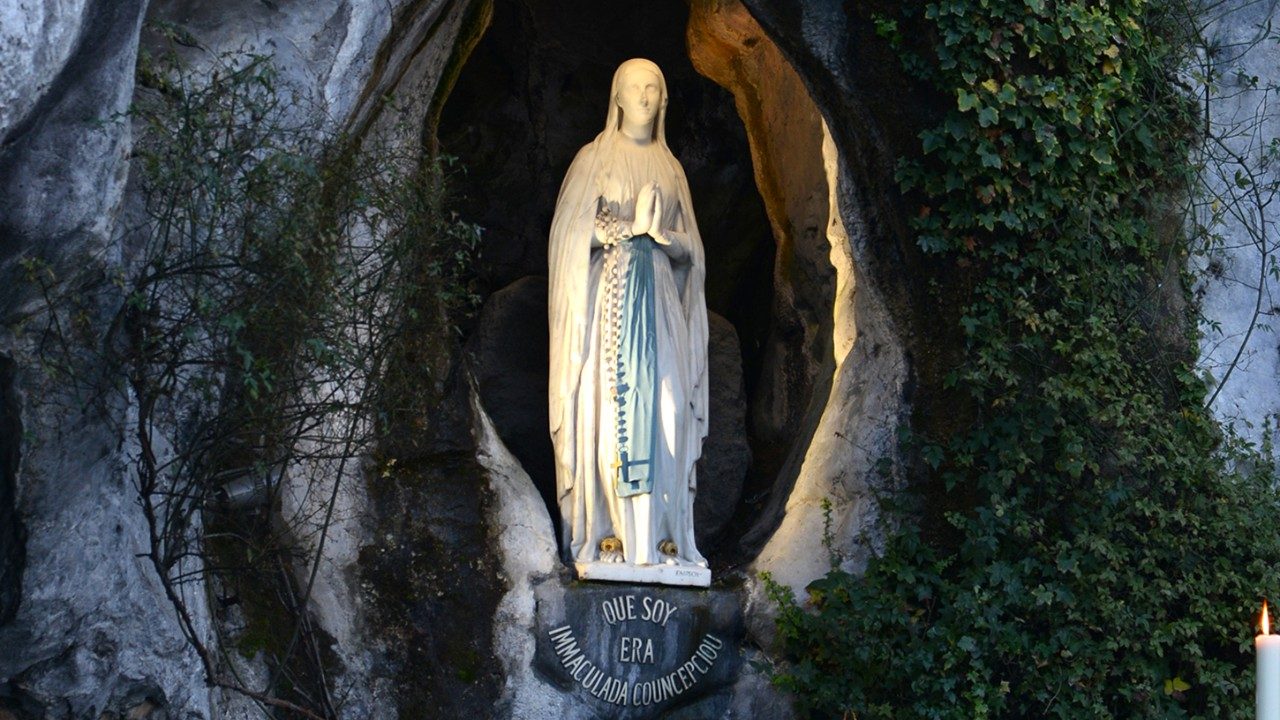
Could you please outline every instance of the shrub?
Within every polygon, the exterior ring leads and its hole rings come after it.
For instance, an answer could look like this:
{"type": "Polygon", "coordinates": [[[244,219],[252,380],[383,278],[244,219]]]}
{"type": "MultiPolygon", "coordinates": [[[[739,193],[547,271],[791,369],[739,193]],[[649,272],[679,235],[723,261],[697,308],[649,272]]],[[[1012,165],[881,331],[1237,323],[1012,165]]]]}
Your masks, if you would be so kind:
{"type": "Polygon", "coordinates": [[[1280,513],[1267,456],[1223,436],[1203,403],[1207,392],[1195,369],[1193,302],[1166,318],[1156,300],[1169,266],[1184,263],[1189,240],[1162,224],[1162,203],[1187,183],[1199,119],[1177,81],[1195,39],[1168,7],[1137,1],[939,0],[879,19],[878,32],[897,48],[906,68],[952,102],[940,123],[921,134],[922,154],[901,164],[898,178],[906,195],[921,202],[914,224],[922,251],[969,278],[961,317],[966,359],[945,380],[973,409],[968,423],[950,436],[912,438],[924,474],[964,504],[942,516],[951,533],[923,535],[908,517],[861,578],[836,570],[809,587],[808,610],[772,583],[786,655],[774,677],[811,716],[873,718],[1245,718],[1252,712],[1251,619],[1280,557],[1280,513]]]}

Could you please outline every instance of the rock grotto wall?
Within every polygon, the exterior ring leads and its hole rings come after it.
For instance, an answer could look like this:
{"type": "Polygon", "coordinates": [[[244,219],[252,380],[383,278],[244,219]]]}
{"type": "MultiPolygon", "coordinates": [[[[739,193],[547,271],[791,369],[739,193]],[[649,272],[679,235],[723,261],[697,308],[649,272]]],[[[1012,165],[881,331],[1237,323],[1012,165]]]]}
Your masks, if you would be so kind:
{"type": "MultiPolygon", "coordinates": [[[[794,71],[739,2],[693,3],[686,36],[690,56],[697,70],[731,92],[749,137],[754,178],[764,200],[775,242],[770,332],[756,362],[761,366],[752,407],[753,444],[759,451],[750,492],[769,492],[776,476],[788,462],[788,455],[800,452],[813,428],[804,422],[820,375],[830,375],[830,332],[834,274],[824,234],[827,223],[828,197],[820,150],[822,139],[821,119],[794,71]]],[[[786,482],[769,499],[787,495],[786,482]]]]}
{"type": "Polygon", "coordinates": [[[0,43],[4,56],[4,71],[0,73],[0,137],[6,137],[15,126],[27,117],[46,93],[76,47],[82,25],[92,4],[89,0],[11,4],[0,10],[0,43]]]}
{"type": "MultiPolygon", "coordinates": [[[[39,297],[16,258],[33,256],[49,264],[48,279],[66,277],[65,268],[99,265],[107,273],[125,267],[127,244],[121,214],[128,174],[129,124],[119,119],[130,103],[144,2],[28,3],[4,16],[0,88],[27,103],[6,103],[0,159],[0,225],[6,286],[3,352],[15,359],[5,377],[4,428],[24,427],[22,446],[6,441],[3,503],[20,521],[5,524],[3,555],[5,615],[0,619],[0,707],[24,717],[144,716],[159,709],[174,717],[210,717],[256,710],[242,698],[209,693],[195,657],[178,632],[170,606],[147,566],[134,557],[146,544],[127,465],[132,450],[121,438],[132,408],[111,406],[106,417],[78,413],[79,398],[50,395],[23,327],[38,325],[39,297]],[[13,621],[8,584],[23,565],[22,592],[13,621]],[[26,528],[25,546],[15,552],[10,531],[26,528]],[[16,481],[10,471],[21,455],[16,481]]],[[[197,68],[224,52],[272,53],[284,91],[296,93],[298,112],[323,130],[401,132],[402,140],[417,147],[456,50],[467,48],[462,29],[476,22],[483,3],[437,2],[356,3],[334,2],[286,4],[154,2],[148,9],[150,20],[172,23],[200,47],[185,50],[197,68]],[[397,118],[382,99],[391,92],[407,97],[397,118]]],[[[358,471],[334,477],[340,510],[317,577],[314,616],[335,642],[341,673],[337,683],[353,689],[342,710],[347,717],[394,716],[408,682],[395,675],[405,665],[402,635],[387,653],[377,644],[389,627],[367,622],[357,558],[369,527],[392,524],[365,497],[358,471]],[[370,677],[372,657],[380,661],[377,683],[370,677]]],[[[200,627],[210,628],[203,592],[196,591],[186,605],[200,627]]],[[[461,514],[483,536],[484,512],[475,505],[461,514]]],[[[117,301],[106,296],[92,312],[109,319],[117,301]]],[[[381,536],[401,546],[428,540],[398,537],[394,529],[381,536]]],[[[428,506],[439,488],[410,499],[428,506]]],[[[147,36],[148,50],[161,50],[162,37],[147,36]]],[[[245,659],[242,669],[254,677],[259,668],[245,659]]]]}
{"type": "MultiPolygon", "coordinates": [[[[144,2],[28,2],[0,11],[0,87],[4,96],[0,125],[0,271],[5,289],[0,301],[5,323],[0,335],[0,352],[6,356],[5,483],[13,488],[12,506],[25,536],[20,564],[24,566],[16,614],[0,617],[0,707],[24,717],[93,717],[118,715],[167,703],[203,716],[210,707],[210,691],[197,681],[198,663],[189,651],[147,566],[134,554],[145,545],[145,531],[131,492],[124,435],[130,408],[114,404],[83,413],[70,388],[47,383],[38,350],[23,331],[26,323],[39,324],[40,293],[18,258],[35,260],[47,282],[68,276],[70,268],[97,268],[106,274],[122,266],[116,219],[124,196],[130,138],[128,124],[119,120],[133,92],[134,62],[144,2]]],[[[85,318],[90,324],[102,318],[105,308],[92,308],[85,318]]],[[[100,368],[77,367],[80,373],[100,372],[100,368]]]]}
{"type": "MultiPolygon", "coordinates": [[[[1280,115],[1274,108],[1275,91],[1280,82],[1280,49],[1265,29],[1280,22],[1280,3],[1230,3],[1205,33],[1212,46],[1219,49],[1208,58],[1220,74],[1217,99],[1211,107],[1211,123],[1226,136],[1225,147],[1248,161],[1246,167],[1228,159],[1221,165],[1210,162],[1210,190],[1222,198],[1220,205],[1226,208],[1239,198],[1244,215],[1224,212],[1222,224],[1214,224],[1212,208],[1202,208],[1198,219],[1224,238],[1206,257],[1194,259],[1192,269],[1201,280],[1197,290],[1203,310],[1201,366],[1212,377],[1213,409],[1219,419],[1231,425],[1247,439],[1261,442],[1269,425],[1273,443],[1280,414],[1280,349],[1276,319],[1280,312],[1280,298],[1276,297],[1273,271],[1280,211],[1271,199],[1275,190],[1265,189],[1259,197],[1253,191],[1274,186],[1280,175],[1273,161],[1268,172],[1261,162],[1269,140],[1280,136],[1280,115]],[[1236,169],[1250,173],[1264,170],[1249,188],[1242,188],[1234,182],[1236,169]],[[1247,85],[1248,78],[1258,78],[1255,86],[1247,85]],[[1258,210],[1259,201],[1267,201],[1267,206],[1258,210]]],[[[1209,147],[1209,155],[1223,157],[1220,148],[1209,147]]]]}
{"type": "MultiPolygon", "coordinates": [[[[397,420],[377,459],[358,457],[324,459],[286,472],[279,515],[292,529],[304,559],[318,555],[309,611],[333,658],[328,679],[335,714],[349,718],[411,717],[427,708],[444,716],[481,716],[490,705],[500,681],[489,634],[475,629],[490,626],[502,587],[488,539],[488,491],[472,445],[467,389],[460,373],[451,370],[449,352],[408,348],[396,354],[389,375],[422,377],[422,385],[407,411],[417,419],[407,423],[397,420]]],[[[193,34],[205,48],[197,57],[244,51],[272,53],[284,86],[302,98],[300,113],[321,114],[324,131],[361,138],[376,135],[413,154],[430,144],[432,117],[489,12],[486,2],[406,1],[384,6],[350,2],[307,3],[284,7],[248,2],[236,10],[186,2],[152,4],[153,19],[171,22],[193,34]]],[[[220,618],[234,643],[238,628],[264,608],[247,605],[220,618]]],[[[300,562],[291,568],[296,588],[312,584],[310,562],[300,562]]],[[[332,418],[324,431],[339,437],[343,424],[367,422],[368,418],[346,415],[332,418]]],[[[258,660],[231,656],[253,678],[268,675],[258,660]]],[[[227,693],[220,713],[249,708],[242,697],[227,693]]],[[[343,397],[358,397],[361,387],[345,387],[343,397]]]]}
{"type": "MultiPolygon", "coordinates": [[[[731,90],[749,133],[758,187],[763,190],[779,249],[775,265],[777,324],[792,330],[774,334],[765,362],[777,370],[767,375],[778,389],[764,393],[755,406],[756,416],[771,415],[773,419],[756,424],[770,426],[779,438],[790,438],[787,457],[773,467],[766,502],[741,509],[739,521],[749,528],[742,543],[743,555],[753,558],[767,542],[766,552],[754,566],[797,588],[825,572],[827,553],[822,540],[823,501],[831,501],[837,550],[852,557],[851,541],[860,529],[871,528],[868,490],[878,479],[872,469],[876,460],[895,456],[891,433],[899,411],[902,376],[901,356],[891,346],[877,364],[851,355],[858,332],[855,311],[855,267],[845,227],[830,189],[836,186],[837,156],[806,87],[776,46],[739,2],[695,3],[688,31],[689,50],[699,70],[731,90]],[[786,391],[786,386],[815,385],[799,393],[786,391]]],[[[873,288],[858,300],[874,328],[879,318],[873,288]]]]}

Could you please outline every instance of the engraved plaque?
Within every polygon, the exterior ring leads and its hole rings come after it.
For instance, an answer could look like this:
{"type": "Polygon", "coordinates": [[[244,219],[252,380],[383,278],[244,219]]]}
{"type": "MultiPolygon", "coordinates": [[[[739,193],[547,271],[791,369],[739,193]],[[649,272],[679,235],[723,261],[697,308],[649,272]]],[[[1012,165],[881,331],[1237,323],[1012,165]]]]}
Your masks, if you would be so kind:
{"type": "Polygon", "coordinates": [[[565,587],[549,582],[538,588],[538,632],[535,665],[539,673],[592,707],[602,718],[657,718],[673,710],[704,701],[735,682],[741,663],[739,646],[743,633],[742,614],[737,593],[725,590],[689,590],[658,586],[576,585],[565,587]]]}

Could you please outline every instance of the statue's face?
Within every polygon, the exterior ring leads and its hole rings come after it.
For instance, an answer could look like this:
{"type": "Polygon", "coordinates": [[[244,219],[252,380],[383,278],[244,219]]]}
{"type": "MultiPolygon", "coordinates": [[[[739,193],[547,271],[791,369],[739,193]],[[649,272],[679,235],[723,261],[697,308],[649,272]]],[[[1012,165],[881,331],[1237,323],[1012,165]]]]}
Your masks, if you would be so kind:
{"type": "Polygon", "coordinates": [[[629,122],[639,125],[651,122],[657,114],[662,100],[659,79],[655,73],[640,67],[625,69],[621,78],[619,92],[616,100],[623,113],[624,118],[629,122]]]}

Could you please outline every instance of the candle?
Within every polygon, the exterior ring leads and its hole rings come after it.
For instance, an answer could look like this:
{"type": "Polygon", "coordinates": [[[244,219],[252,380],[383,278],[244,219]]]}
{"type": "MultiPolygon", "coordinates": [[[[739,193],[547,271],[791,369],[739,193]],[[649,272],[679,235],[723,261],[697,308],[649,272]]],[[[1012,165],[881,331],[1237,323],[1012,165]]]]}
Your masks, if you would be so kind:
{"type": "Polygon", "coordinates": [[[1255,637],[1255,646],[1257,658],[1256,701],[1256,720],[1280,720],[1280,635],[1270,635],[1267,603],[1264,599],[1260,621],[1261,633],[1255,637]]]}

